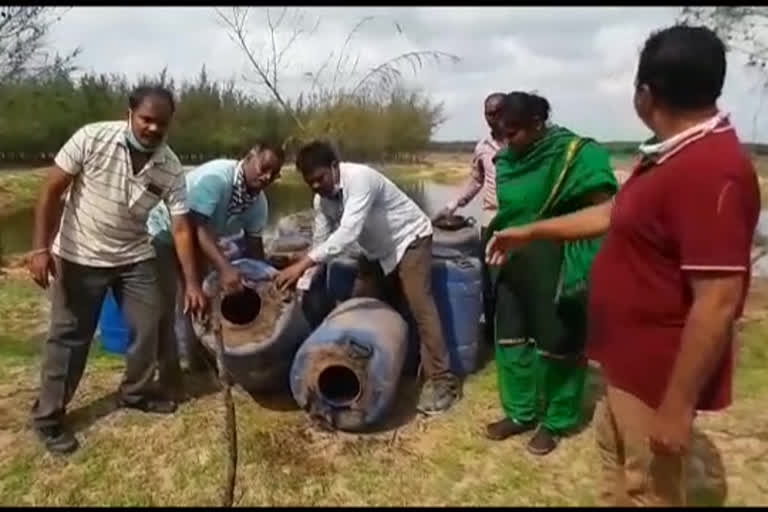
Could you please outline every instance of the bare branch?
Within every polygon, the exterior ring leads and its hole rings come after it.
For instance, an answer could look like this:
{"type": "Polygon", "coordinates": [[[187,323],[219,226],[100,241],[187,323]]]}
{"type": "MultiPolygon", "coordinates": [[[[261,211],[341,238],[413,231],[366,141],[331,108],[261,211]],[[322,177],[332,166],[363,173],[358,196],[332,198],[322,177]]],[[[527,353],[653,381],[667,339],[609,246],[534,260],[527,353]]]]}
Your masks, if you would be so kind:
{"type": "Polygon", "coordinates": [[[314,73],[309,73],[313,78],[311,89],[314,92],[319,85],[319,81],[322,74],[328,66],[335,52],[331,52],[324,62],[318,70],[318,71],[314,73]]]}
{"type": "Polygon", "coordinates": [[[768,64],[768,7],[727,6],[713,7],[689,6],[681,8],[680,21],[687,24],[703,24],[715,30],[727,44],[729,50],[737,52],[747,57],[747,66],[764,70],[768,64]]]}
{"type": "Polygon", "coordinates": [[[349,44],[358,31],[361,30],[364,25],[375,18],[371,16],[369,16],[361,19],[348,34],[340,52],[333,78],[331,89],[336,90],[337,81],[340,72],[342,59],[344,59],[346,64],[346,50],[349,44]]]}
{"type": "Polygon", "coordinates": [[[438,51],[413,51],[401,54],[373,68],[356,84],[352,90],[353,94],[358,93],[368,94],[378,89],[380,93],[391,90],[392,86],[399,82],[402,78],[402,73],[398,67],[404,63],[409,64],[415,73],[425,65],[423,59],[428,58],[438,62],[445,60],[455,63],[461,59],[458,56],[438,51]]]}
{"type": "MultiPolygon", "coordinates": [[[[276,35],[276,26],[272,22],[270,14],[270,9],[266,7],[266,12],[270,34],[272,53],[272,81],[276,89],[278,87],[277,64],[278,61],[275,37],[276,35]]],[[[281,15],[280,19],[281,21],[287,8],[283,8],[283,12],[281,15]]],[[[278,24],[279,27],[279,21],[278,24]]]]}
{"type": "Polygon", "coordinates": [[[50,29],[69,9],[62,9],[46,6],[2,6],[0,10],[0,80],[12,80],[26,77],[37,78],[46,75],[67,75],[75,69],[73,62],[80,52],[78,47],[67,55],[61,56],[57,54],[52,57],[47,50],[46,38],[50,29]]]}
{"type": "Polygon", "coordinates": [[[288,42],[282,49],[278,52],[277,36],[278,30],[284,19],[287,9],[282,12],[277,21],[273,22],[269,9],[266,10],[268,27],[270,31],[271,50],[271,58],[266,59],[266,64],[260,63],[256,53],[249,45],[246,39],[247,33],[245,24],[248,8],[234,8],[231,16],[224,15],[217,7],[215,9],[219,17],[224,23],[229,36],[241,49],[259,78],[262,85],[266,87],[275,99],[292,118],[300,129],[304,130],[303,124],[280,92],[279,85],[279,75],[281,62],[286,52],[304,32],[300,25],[302,17],[298,18],[297,22],[294,26],[294,30],[288,42]]]}

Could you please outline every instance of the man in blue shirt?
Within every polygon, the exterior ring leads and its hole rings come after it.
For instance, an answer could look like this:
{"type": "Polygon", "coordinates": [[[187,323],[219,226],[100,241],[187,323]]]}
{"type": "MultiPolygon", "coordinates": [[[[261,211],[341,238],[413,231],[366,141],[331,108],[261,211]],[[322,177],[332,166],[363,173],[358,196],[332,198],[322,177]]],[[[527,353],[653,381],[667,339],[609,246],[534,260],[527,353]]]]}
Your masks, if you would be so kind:
{"type": "MultiPolygon", "coordinates": [[[[205,257],[219,273],[222,286],[226,292],[238,291],[242,287],[240,273],[231,263],[217,243],[217,239],[243,231],[246,239],[246,257],[260,259],[264,257],[262,234],[268,219],[268,203],[263,190],[279,177],[285,156],[281,145],[269,143],[258,143],[241,160],[219,159],[208,162],[186,174],[187,202],[190,217],[194,222],[199,247],[205,257]]],[[[162,272],[160,278],[165,300],[166,308],[161,325],[162,340],[158,357],[161,388],[181,391],[181,373],[176,334],[174,327],[178,287],[178,263],[171,233],[171,224],[167,208],[160,204],[150,214],[147,225],[160,264],[168,272],[162,272]]],[[[202,367],[200,346],[186,346],[190,367],[202,367]]],[[[192,334],[191,326],[187,325],[187,333],[192,334]]]]}

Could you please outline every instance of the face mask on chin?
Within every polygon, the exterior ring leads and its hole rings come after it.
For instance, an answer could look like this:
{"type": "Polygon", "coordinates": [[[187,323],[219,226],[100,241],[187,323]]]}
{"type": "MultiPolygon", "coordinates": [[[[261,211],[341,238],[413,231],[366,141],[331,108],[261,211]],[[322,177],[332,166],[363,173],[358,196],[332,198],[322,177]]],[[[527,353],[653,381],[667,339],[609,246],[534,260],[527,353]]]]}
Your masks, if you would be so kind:
{"type": "Polygon", "coordinates": [[[143,153],[153,153],[157,147],[149,147],[142,144],[136,137],[132,128],[132,123],[131,119],[133,113],[129,112],[128,123],[126,134],[126,140],[128,144],[136,150],[143,153]]]}

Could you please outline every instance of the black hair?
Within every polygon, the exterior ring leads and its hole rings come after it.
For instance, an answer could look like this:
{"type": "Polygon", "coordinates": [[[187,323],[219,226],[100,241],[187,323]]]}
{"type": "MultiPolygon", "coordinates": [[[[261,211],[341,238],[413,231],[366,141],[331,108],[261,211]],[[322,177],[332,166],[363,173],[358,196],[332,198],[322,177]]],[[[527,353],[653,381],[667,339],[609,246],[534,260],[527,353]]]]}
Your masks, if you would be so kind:
{"type": "Polygon", "coordinates": [[[172,92],[168,89],[159,85],[144,84],[137,87],[129,94],[129,105],[132,110],[138,108],[145,99],[150,96],[156,96],[165,99],[170,105],[172,112],[175,112],[175,101],[172,92]]]}
{"type": "Polygon", "coordinates": [[[296,168],[304,174],[310,173],[318,168],[325,167],[330,168],[334,162],[338,162],[338,155],[332,146],[328,142],[316,140],[301,147],[296,156],[296,168]]]}
{"type": "Polygon", "coordinates": [[[549,119],[551,109],[548,100],[535,94],[518,91],[505,94],[501,104],[500,115],[500,119],[503,124],[514,124],[527,128],[532,126],[535,122],[539,121],[543,122],[549,119]]]}
{"type": "Polygon", "coordinates": [[[270,139],[260,139],[253,144],[246,152],[246,157],[253,149],[257,152],[268,151],[272,152],[281,162],[285,162],[285,151],[282,144],[278,141],[270,139]]]}
{"type": "Polygon", "coordinates": [[[655,98],[668,107],[686,110],[700,109],[713,106],[721,94],[726,74],[726,49],[724,43],[711,29],[701,26],[676,25],[653,33],[646,41],[640,55],[636,77],[636,86],[647,85],[655,98]]]}

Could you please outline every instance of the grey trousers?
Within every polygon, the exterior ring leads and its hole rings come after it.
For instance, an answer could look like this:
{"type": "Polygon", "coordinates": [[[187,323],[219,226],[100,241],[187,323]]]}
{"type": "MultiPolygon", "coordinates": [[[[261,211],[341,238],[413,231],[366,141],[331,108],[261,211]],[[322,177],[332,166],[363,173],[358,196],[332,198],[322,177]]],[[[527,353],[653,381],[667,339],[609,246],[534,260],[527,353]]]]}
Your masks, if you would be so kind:
{"type": "Polygon", "coordinates": [[[157,278],[157,268],[154,259],[112,268],[89,267],[56,258],[58,275],[51,285],[51,317],[48,335],[43,351],[40,393],[32,408],[33,423],[38,428],[56,424],[61,421],[83,375],[91,342],[94,334],[105,295],[110,288],[134,334],[134,339],[126,353],[124,375],[118,391],[124,402],[136,403],[151,391],[156,368],[160,316],[162,311],[162,300],[157,278]]]}

